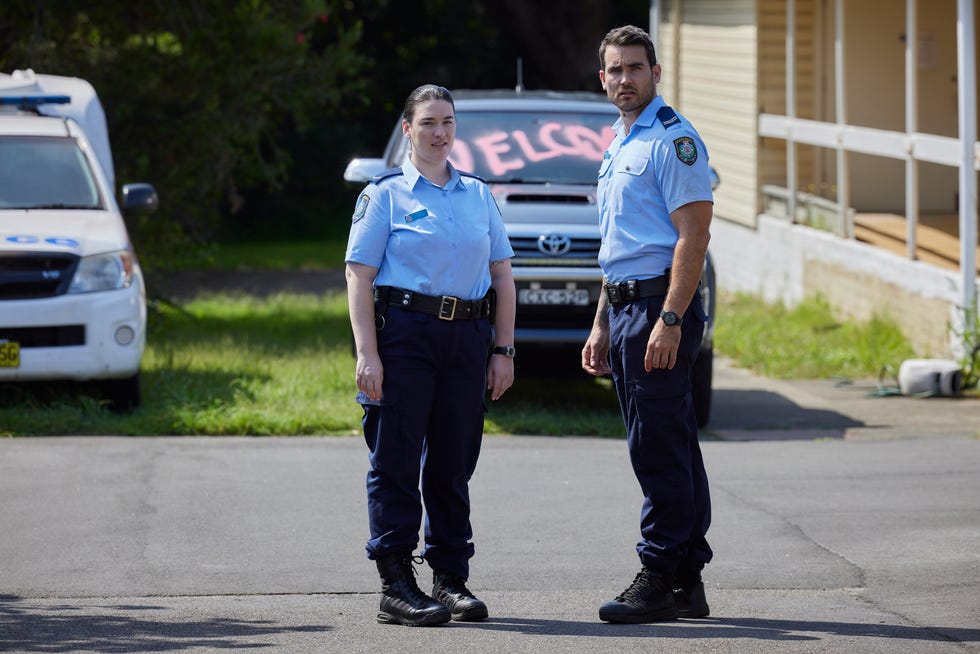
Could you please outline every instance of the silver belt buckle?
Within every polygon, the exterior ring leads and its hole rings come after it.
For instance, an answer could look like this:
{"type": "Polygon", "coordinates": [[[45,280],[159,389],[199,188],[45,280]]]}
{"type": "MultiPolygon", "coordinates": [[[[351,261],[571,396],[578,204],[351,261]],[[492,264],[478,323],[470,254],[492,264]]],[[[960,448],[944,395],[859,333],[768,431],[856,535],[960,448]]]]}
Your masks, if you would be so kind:
{"type": "Polygon", "coordinates": [[[450,321],[454,319],[458,300],[458,298],[450,296],[442,296],[442,300],[439,311],[438,318],[444,320],[448,320],[450,321]]]}

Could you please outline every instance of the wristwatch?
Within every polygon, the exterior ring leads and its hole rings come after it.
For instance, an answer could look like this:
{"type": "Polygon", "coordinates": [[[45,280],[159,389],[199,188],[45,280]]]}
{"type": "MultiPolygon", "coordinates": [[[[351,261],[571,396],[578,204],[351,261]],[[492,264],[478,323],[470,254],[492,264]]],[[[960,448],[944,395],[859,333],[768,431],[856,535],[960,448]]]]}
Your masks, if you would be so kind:
{"type": "Polygon", "coordinates": [[[660,313],[660,317],[663,321],[665,325],[670,326],[680,325],[682,323],[682,319],[673,311],[663,311],[663,309],[660,313]]]}
{"type": "Polygon", "coordinates": [[[492,354],[501,354],[510,358],[514,358],[516,354],[516,350],[514,346],[495,346],[492,350],[492,354]]]}

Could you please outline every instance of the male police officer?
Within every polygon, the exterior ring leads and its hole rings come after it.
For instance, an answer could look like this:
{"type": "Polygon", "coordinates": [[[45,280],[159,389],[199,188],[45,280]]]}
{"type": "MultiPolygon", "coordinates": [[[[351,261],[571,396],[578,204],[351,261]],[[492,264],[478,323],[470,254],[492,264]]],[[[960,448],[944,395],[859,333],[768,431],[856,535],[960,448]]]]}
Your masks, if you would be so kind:
{"type": "Polygon", "coordinates": [[[582,351],[582,368],[594,375],[612,374],[626,427],[631,463],[644,495],[637,551],[643,568],[625,592],[599,607],[600,620],[635,624],[709,615],[700,572],[713,555],[705,537],[710,520],[708,484],[699,446],[689,375],[700,344],[705,318],[698,285],[707,249],[713,204],[706,149],[695,129],[656,95],[661,73],[649,35],[639,27],[627,26],[610,30],[599,47],[600,79],[610,101],[620,109],[620,119],[612,126],[616,134],[600,165],[598,193],[602,242],[599,259],[605,279],[592,331],[582,351]]]}

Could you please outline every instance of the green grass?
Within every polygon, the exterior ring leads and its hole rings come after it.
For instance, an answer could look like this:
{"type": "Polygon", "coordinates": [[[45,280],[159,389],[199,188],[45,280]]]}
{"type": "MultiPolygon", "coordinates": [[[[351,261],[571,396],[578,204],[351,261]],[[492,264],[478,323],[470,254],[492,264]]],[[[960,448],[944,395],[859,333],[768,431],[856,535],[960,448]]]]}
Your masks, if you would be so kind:
{"type": "Polygon", "coordinates": [[[744,294],[728,295],[720,294],[716,311],[715,348],[739,366],[773,378],[874,378],[886,366],[896,371],[903,360],[914,357],[915,353],[894,322],[879,317],[865,323],[837,320],[826,301],[820,297],[810,298],[792,309],[776,304],[769,304],[755,296],[744,294]]]}
{"type": "Polygon", "coordinates": [[[337,293],[327,296],[281,295],[261,301],[247,296],[211,296],[193,301],[182,308],[157,306],[149,322],[148,345],[142,364],[143,407],[130,415],[116,415],[105,410],[92,398],[77,399],[70,391],[45,402],[31,398],[25,405],[0,403],[0,424],[15,434],[65,433],[98,434],[280,434],[351,433],[359,418],[351,381],[352,360],[349,351],[345,295],[337,293]]]}
{"type": "MultiPolygon", "coordinates": [[[[206,295],[181,307],[157,306],[151,318],[142,374],[143,406],[129,415],[113,414],[87,387],[76,385],[44,385],[37,389],[0,385],[0,435],[86,434],[161,435],[169,434],[244,435],[357,434],[360,428],[361,409],[356,403],[346,295],[336,292],[326,296],[280,295],[262,299],[241,295],[206,295]]],[[[623,432],[614,395],[605,382],[582,378],[549,380],[529,379],[519,381],[501,400],[489,404],[486,433],[572,434],[621,436],[623,432]]]]}
{"type": "MultiPolygon", "coordinates": [[[[168,434],[247,435],[358,434],[362,412],[356,402],[346,298],[341,290],[328,295],[281,295],[265,298],[226,294],[202,296],[181,306],[153,304],[143,365],[143,407],[129,415],[112,414],[85,386],[57,384],[0,386],[0,435],[79,434],[163,435],[168,434]]],[[[715,351],[734,360],[734,364],[776,378],[874,378],[885,365],[896,367],[914,354],[894,324],[878,319],[862,325],[834,319],[825,301],[816,297],[791,310],[748,295],[721,295],[718,302],[715,351]]],[[[576,352],[568,351],[544,363],[564,365],[564,376],[545,378],[530,374],[528,358],[517,358],[517,382],[498,402],[489,402],[485,431],[490,434],[570,434],[621,437],[624,432],[616,400],[608,380],[595,380],[576,370],[576,352]]],[[[343,242],[305,242],[289,244],[217,246],[211,266],[235,269],[331,267],[329,262],[343,259],[343,242]]]]}
{"type": "Polygon", "coordinates": [[[232,271],[237,270],[320,270],[338,268],[343,266],[346,244],[346,240],[338,239],[328,240],[281,241],[245,243],[217,244],[205,248],[198,257],[177,263],[174,267],[182,269],[201,268],[232,271]]]}

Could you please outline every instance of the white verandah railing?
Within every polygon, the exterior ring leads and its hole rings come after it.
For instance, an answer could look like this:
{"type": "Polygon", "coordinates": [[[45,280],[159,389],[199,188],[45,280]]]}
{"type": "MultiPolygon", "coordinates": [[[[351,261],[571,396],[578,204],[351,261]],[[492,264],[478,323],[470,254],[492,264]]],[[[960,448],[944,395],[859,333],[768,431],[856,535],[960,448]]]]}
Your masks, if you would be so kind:
{"type": "MultiPolygon", "coordinates": [[[[980,168],[980,145],[977,141],[977,108],[974,18],[974,0],[957,0],[958,138],[954,138],[916,132],[916,86],[917,38],[906,38],[906,132],[898,132],[846,124],[845,71],[843,0],[836,0],[835,51],[836,123],[795,118],[795,65],[794,46],[795,0],[787,0],[787,49],[786,76],[787,100],[786,115],[760,114],[757,128],[760,136],[782,139],[787,142],[787,189],[797,189],[795,144],[799,143],[834,149],[837,154],[838,187],[836,231],[841,237],[854,238],[853,213],[850,209],[847,158],[845,153],[854,152],[900,159],[906,161],[906,197],[907,249],[909,258],[915,258],[918,217],[918,175],[916,162],[923,161],[956,167],[959,171],[959,220],[961,291],[961,307],[976,310],[977,192],[977,172],[980,168]]],[[[916,0],[906,0],[906,34],[916,34],[916,0]]],[[[786,191],[787,216],[796,217],[797,193],[786,191]]]]}

